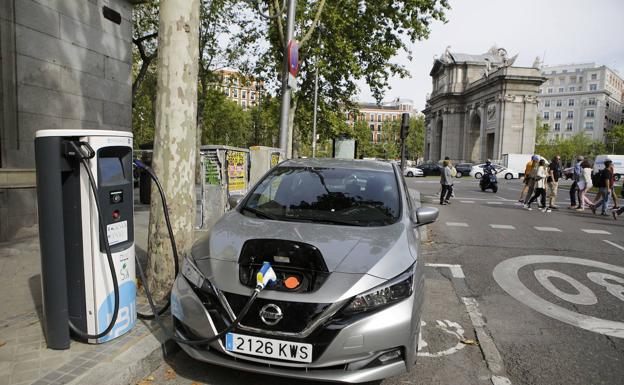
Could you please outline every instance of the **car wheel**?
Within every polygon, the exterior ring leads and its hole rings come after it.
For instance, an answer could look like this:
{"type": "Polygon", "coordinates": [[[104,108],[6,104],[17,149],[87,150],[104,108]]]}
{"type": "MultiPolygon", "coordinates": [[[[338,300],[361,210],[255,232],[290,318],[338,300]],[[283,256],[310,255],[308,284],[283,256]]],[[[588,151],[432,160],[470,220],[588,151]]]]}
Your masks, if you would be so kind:
{"type": "Polygon", "coordinates": [[[476,175],[474,175],[476,179],[480,179],[482,177],[482,173],[478,172],[476,173],[474,174],[476,175]]]}
{"type": "Polygon", "coordinates": [[[409,177],[413,177],[414,175],[411,171],[407,173],[408,178],[409,177]]]}
{"type": "Polygon", "coordinates": [[[460,178],[461,176],[462,178],[462,173],[458,171],[457,170],[456,177],[460,178]]]}
{"type": "Polygon", "coordinates": [[[513,177],[514,176],[510,173],[508,173],[505,175],[505,179],[508,180],[512,179],[513,177]]]}
{"type": "Polygon", "coordinates": [[[615,174],[614,179],[616,180],[614,181],[619,181],[621,179],[621,175],[619,174],[615,174]]]}

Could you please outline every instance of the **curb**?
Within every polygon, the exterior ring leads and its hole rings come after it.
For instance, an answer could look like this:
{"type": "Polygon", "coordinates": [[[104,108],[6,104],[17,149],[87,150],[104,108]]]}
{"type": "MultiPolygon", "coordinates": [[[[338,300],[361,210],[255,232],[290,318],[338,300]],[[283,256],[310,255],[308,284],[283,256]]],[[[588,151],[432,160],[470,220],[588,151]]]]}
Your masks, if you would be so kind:
{"type": "Polygon", "coordinates": [[[165,337],[163,331],[159,329],[152,329],[152,333],[147,334],[138,342],[131,345],[124,351],[116,356],[112,360],[102,362],[86,373],[70,382],[70,385],[88,384],[109,385],[120,385],[125,384],[132,385],[136,384],[155,370],[161,365],[166,357],[178,351],[179,347],[176,343],[171,340],[166,340],[162,342],[165,337]]]}

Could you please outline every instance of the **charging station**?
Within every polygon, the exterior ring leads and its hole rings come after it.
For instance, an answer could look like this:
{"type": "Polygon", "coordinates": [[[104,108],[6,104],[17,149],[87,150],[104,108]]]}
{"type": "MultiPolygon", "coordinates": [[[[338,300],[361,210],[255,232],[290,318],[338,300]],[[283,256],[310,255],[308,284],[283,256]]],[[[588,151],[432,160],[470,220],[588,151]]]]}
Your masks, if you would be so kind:
{"type": "Polygon", "coordinates": [[[41,130],[36,133],[35,152],[43,301],[44,330],[48,347],[52,349],[67,349],[70,345],[70,328],[75,339],[91,343],[102,343],[130,331],[136,322],[135,250],[134,244],[133,211],[132,135],[128,132],[97,130],[41,130]]]}

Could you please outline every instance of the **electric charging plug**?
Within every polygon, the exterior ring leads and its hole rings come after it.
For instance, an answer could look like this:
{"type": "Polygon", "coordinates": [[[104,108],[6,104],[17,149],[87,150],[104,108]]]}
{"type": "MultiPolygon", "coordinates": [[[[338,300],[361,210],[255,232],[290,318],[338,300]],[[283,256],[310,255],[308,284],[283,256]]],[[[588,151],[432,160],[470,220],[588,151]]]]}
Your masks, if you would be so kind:
{"type": "Polygon", "coordinates": [[[262,290],[270,283],[276,281],[276,275],[269,262],[264,262],[257,274],[257,283],[256,290],[262,290]]]}

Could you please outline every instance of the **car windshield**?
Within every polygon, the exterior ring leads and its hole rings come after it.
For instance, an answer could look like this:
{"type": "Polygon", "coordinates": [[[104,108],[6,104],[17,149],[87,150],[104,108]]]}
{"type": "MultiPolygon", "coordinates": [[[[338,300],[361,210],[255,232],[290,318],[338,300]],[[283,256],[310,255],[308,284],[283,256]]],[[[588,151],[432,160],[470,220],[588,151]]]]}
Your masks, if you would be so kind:
{"type": "Polygon", "coordinates": [[[357,226],[384,226],[397,222],[400,216],[400,203],[396,179],[394,172],[339,168],[283,167],[278,167],[271,171],[253,191],[241,211],[244,215],[253,215],[260,218],[357,226]]]}

